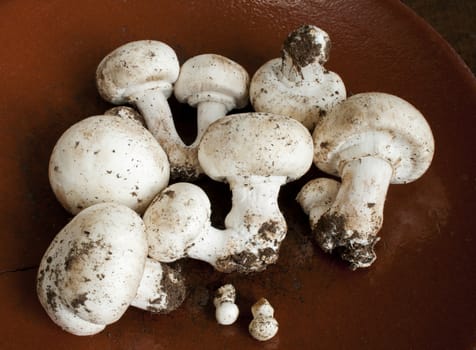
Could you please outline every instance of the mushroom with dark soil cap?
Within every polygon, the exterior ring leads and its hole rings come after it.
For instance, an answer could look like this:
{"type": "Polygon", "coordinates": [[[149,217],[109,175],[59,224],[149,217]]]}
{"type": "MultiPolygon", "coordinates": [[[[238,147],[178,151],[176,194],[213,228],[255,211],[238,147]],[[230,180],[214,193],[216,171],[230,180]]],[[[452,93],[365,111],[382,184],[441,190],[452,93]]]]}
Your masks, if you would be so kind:
{"type": "Polygon", "coordinates": [[[280,245],[287,232],[286,221],[279,209],[277,200],[280,187],[289,181],[295,180],[305,174],[312,164],[313,147],[310,133],[300,122],[288,117],[263,113],[243,113],[224,117],[211,124],[203,136],[198,153],[200,163],[205,173],[213,179],[228,182],[232,192],[232,207],[225,219],[225,230],[218,230],[210,225],[210,203],[206,194],[197,186],[187,183],[177,183],[166,188],[153,202],[144,215],[149,244],[149,255],[159,261],[169,262],[185,257],[189,257],[206,261],[222,272],[252,272],[264,270],[268,265],[276,262],[280,245]]]}
{"type": "Polygon", "coordinates": [[[421,113],[413,105],[398,97],[383,93],[362,93],[353,96],[334,107],[323,121],[315,129],[313,135],[315,151],[314,162],[318,168],[330,174],[341,177],[342,183],[332,206],[322,216],[312,228],[318,243],[326,251],[339,250],[343,258],[351,263],[352,268],[366,267],[372,264],[375,259],[374,245],[378,240],[377,234],[383,224],[383,208],[389,184],[404,184],[418,179],[429,168],[434,152],[434,140],[430,127],[421,113]]]}
{"type": "Polygon", "coordinates": [[[328,61],[331,44],[329,35],[321,29],[312,25],[304,25],[289,34],[282,47],[282,57],[270,60],[258,69],[252,78],[250,86],[250,100],[256,112],[267,112],[291,116],[304,124],[311,131],[326,112],[336,104],[346,98],[346,91],[343,81],[336,73],[326,70],[323,65],[328,61]]]}
{"type": "Polygon", "coordinates": [[[51,319],[64,330],[76,335],[91,335],[101,332],[107,325],[117,321],[131,305],[147,310],[165,313],[173,310],[180,306],[185,297],[185,289],[184,280],[179,271],[160,263],[147,258],[147,242],[144,224],[139,215],[127,207],[116,203],[101,203],[89,207],[78,214],[57,234],[42,258],[37,275],[37,291],[40,302],[51,319]]]}

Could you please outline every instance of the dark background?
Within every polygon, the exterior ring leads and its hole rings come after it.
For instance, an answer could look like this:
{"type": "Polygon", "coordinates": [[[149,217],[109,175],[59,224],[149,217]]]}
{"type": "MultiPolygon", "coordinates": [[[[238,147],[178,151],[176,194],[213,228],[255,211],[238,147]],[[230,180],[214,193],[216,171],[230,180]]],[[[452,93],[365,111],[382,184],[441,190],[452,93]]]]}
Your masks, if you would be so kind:
{"type": "Polygon", "coordinates": [[[472,0],[403,0],[401,1],[415,11],[419,16],[423,18],[446,39],[471,69],[473,73],[476,72],[476,1],[472,0]]]}

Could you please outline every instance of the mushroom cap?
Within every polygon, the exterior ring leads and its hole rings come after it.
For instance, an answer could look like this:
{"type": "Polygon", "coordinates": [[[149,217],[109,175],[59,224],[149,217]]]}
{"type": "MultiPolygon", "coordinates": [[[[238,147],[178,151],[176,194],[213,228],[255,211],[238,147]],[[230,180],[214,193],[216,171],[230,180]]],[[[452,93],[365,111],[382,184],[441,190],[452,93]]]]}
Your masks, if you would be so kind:
{"type": "Polygon", "coordinates": [[[312,138],[308,130],[300,123],[294,119],[285,116],[259,112],[228,115],[211,124],[203,135],[198,152],[199,161],[205,173],[213,179],[219,181],[223,181],[230,177],[242,177],[254,175],[259,176],[283,176],[289,181],[295,180],[305,174],[312,164],[312,157],[313,151],[312,138]]]}
{"type": "Polygon", "coordinates": [[[161,89],[166,97],[169,97],[173,89],[173,84],[177,79],[180,69],[178,59],[174,50],[169,46],[163,42],[151,40],[140,40],[127,43],[117,48],[103,58],[96,70],[96,82],[99,93],[106,100],[115,104],[120,104],[129,102],[129,97],[133,94],[144,89],[157,88],[161,89]]]}
{"type": "Polygon", "coordinates": [[[215,54],[202,54],[189,59],[182,65],[178,79],[175,84],[174,91],[175,96],[179,102],[187,103],[194,107],[199,103],[205,101],[214,101],[222,103],[230,110],[234,108],[242,108],[246,106],[248,102],[248,98],[249,76],[246,70],[239,64],[223,56],[215,54]]]}
{"type": "Polygon", "coordinates": [[[346,162],[368,156],[381,158],[389,162],[394,171],[390,183],[406,183],[416,180],[427,170],[431,163],[434,151],[434,140],[430,127],[421,113],[412,105],[406,101],[396,96],[384,93],[372,92],[354,95],[334,107],[316,127],[313,133],[315,151],[314,162],[318,168],[332,175],[339,175],[343,166],[346,162]]]}
{"type": "Polygon", "coordinates": [[[82,120],[72,126],[64,132],[57,142],[52,152],[49,165],[49,178],[51,186],[56,196],[65,209],[74,214],[95,203],[114,201],[124,204],[137,211],[142,213],[156,194],[168,184],[169,176],[169,165],[167,156],[153,136],[138,123],[130,119],[112,116],[94,116],[82,120]]]}
{"type": "Polygon", "coordinates": [[[321,76],[321,80],[307,80],[289,81],[283,74],[281,70],[282,62],[282,58],[276,58],[267,62],[256,71],[252,78],[250,86],[250,99],[255,111],[260,112],[266,112],[290,116],[304,124],[308,129],[312,130],[322,115],[325,115],[329,109],[346,98],[346,91],[345,86],[340,76],[333,72],[329,71],[321,76]]]}
{"type": "Polygon", "coordinates": [[[205,231],[210,225],[211,205],[207,195],[201,188],[191,183],[180,182],[169,186],[156,196],[144,214],[143,218],[146,228],[150,257],[162,262],[171,262],[184,257],[187,255],[186,250],[190,244],[197,236],[205,231]]]}
{"type": "Polygon", "coordinates": [[[297,202],[299,203],[305,214],[309,215],[314,210],[318,210],[323,213],[330,208],[336,197],[340,187],[340,183],[335,180],[327,178],[316,178],[306,183],[299,192],[296,198],[297,202]]]}
{"type": "Polygon", "coordinates": [[[69,332],[76,334],[93,334],[102,330],[105,325],[112,323],[120,318],[136,295],[142,277],[147,251],[147,243],[144,224],[138,214],[127,207],[116,203],[100,203],[85,209],[73,218],[56,236],[46,251],[40,263],[37,282],[37,291],[40,302],[54,322],[69,332]]]}

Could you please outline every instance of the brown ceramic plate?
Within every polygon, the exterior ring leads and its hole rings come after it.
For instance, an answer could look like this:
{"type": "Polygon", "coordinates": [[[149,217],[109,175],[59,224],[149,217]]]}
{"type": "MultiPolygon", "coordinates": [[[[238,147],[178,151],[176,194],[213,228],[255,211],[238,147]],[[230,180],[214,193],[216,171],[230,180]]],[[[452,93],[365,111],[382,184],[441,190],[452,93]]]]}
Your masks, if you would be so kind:
{"type": "MultiPolygon", "coordinates": [[[[449,46],[425,23],[397,1],[368,0],[350,1],[159,1],[44,1],[2,1],[0,8],[0,116],[1,165],[0,332],[0,348],[99,349],[235,349],[254,348],[277,349],[471,349],[476,345],[476,277],[474,223],[476,188],[474,171],[476,88],[474,77],[449,46]],[[328,31],[334,41],[328,68],[340,74],[350,92],[379,91],[397,94],[417,106],[428,119],[436,139],[436,154],[431,168],[421,179],[412,184],[391,186],[385,210],[385,220],[377,250],[378,260],[371,268],[353,272],[335,257],[321,253],[311,242],[306,218],[293,199],[304,182],[320,174],[314,168],[305,178],[282,188],[280,203],[289,224],[289,234],[283,245],[279,262],[262,273],[248,276],[216,273],[207,265],[188,260],[183,266],[189,276],[190,290],[188,298],[181,308],[169,315],[154,315],[130,308],[122,319],[94,337],[77,337],[66,333],[52,323],[36,299],[35,276],[40,258],[54,236],[70,218],[52,196],[47,179],[48,158],[56,139],[71,124],[87,116],[101,113],[110,106],[101,100],[95,88],[94,75],[96,66],[104,55],[116,47],[129,41],[148,38],[162,40],[175,48],[181,61],[199,53],[212,52],[228,56],[244,65],[251,74],[266,60],[278,56],[282,40],[289,31],[304,23],[313,23],[328,31]],[[267,297],[275,308],[280,330],[277,336],[265,344],[254,341],[247,333],[251,304],[262,296],[267,297]],[[219,327],[213,319],[212,293],[222,282],[233,282],[237,288],[242,315],[236,325],[219,327]]],[[[203,180],[202,185],[210,192],[215,210],[214,220],[219,224],[226,213],[230,200],[225,186],[203,180]]],[[[193,110],[174,103],[173,108],[183,132],[194,133],[193,110]]]]}

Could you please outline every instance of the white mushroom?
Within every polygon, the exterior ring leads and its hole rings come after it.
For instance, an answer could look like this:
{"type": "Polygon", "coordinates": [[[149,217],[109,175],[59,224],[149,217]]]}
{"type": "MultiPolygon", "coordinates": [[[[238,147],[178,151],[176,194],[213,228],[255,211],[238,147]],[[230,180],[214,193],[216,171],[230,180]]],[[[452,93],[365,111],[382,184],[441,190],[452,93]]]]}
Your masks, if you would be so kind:
{"type": "Polygon", "coordinates": [[[205,261],[211,264],[219,271],[228,272],[236,271],[243,272],[261,271],[277,260],[280,245],[287,232],[287,226],[277,202],[280,186],[301,176],[311,167],[313,150],[312,139],[307,129],[296,120],[283,116],[261,113],[244,113],[224,117],[209,126],[200,143],[198,156],[202,167],[206,174],[216,180],[229,182],[232,193],[232,207],[225,219],[225,230],[216,229],[210,225],[210,203],[206,194],[197,186],[186,183],[177,183],[165,189],[153,202],[144,215],[149,243],[149,255],[155,259],[166,262],[188,257],[205,261]]]}
{"type": "Polygon", "coordinates": [[[176,130],[171,110],[167,100],[173,92],[173,86],[179,75],[180,68],[177,56],[173,49],[163,42],[151,40],[141,40],[127,43],[117,48],[103,58],[97,68],[96,75],[96,82],[99,93],[106,100],[114,104],[123,104],[128,103],[136,106],[144,118],[148,129],[159,142],[164,149],[171,165],[171,171],[174,174],[182,172],[175,165],[189,162],[186,148],[176,130]]]}
{"type": "Polygon", "coordinates": [[[383,224],[383,208],[389,183],[407,183],[417,179],[429,168],[434,152],[434,142],[431,130],[423,115],[411,104],[398,97],[383,93],[361,93],[351,97],[333,108],[323,122],[316,127],[313,134],[315,150],[314,161],[318,168],[330,174],[340,176],[342,183],[333,204],[312,228],[318,242],[324,250],[329,251],[339,247],[343,258],[349,261],[353,268],[369,266],[376,258],[373,248],[378,239],[377,234],[383,224]]]}
{"type": "Polygon", "coordinates": [[[278,333],[279,325],[277,321],[274,317],[274,309],[266,298],[261,298],[251,308],[253,319],[249,325],[249,331],[252,337],[257,340],[262,341],[266,341],[272,338],[278,333]]]}
{"type": "Polygon", "coordinates": [[[45,253],[40,264],[37,279],[37,291],[40,302],[51,319],[66,331],[78,335],[89,335],[98,333],[121,317],[130,304],[149,310],[160,312],[168,312],[178,307],[184,299],[185,291],[184,282],[179,273],[157,262],[147,261],[147,241],[143,222],[137,214],[127,207],[116,203],[101,203],[86,208],[71,220],[56,236],[45,253]]]}
{"type": "MultiPolygon", "coordinates": [[[[249,96],[249,76],[246,70],[239,64],[223,56],[215,54],[202,54],[189,59],[182,65],[178,79],[175,84],[174,89],[175,96],[179,102],[186,103],[193,107],[197,107],[197,135],[195,140],[190,147],[197,152],[197,148],[203,134],[209,125],[219,118],[224,116],[231,110],[237,108],[242,108],[247,105],[249,96]]],[[[195,167],[200,167],[197,163],[195,167]]]]}
{"type": "Polygon", "coordinates": [[[250,86],[250,99],[255,110],[259,112],[268,112],[291,116],[304,124],[311,131],[317,123],[330,108],[347,97],[344,83],[336,73],[326,70],[323,65],[328,61],[331,44],[329,35],[321,29],[312,25],[304,25],[289,34],[283,45],[281,58],[276,58],[269,61],[257,70],[252,79],[250,86]]]}
{"type": "Polygon", "coordinates": [[[238,307],[235,303],[236,295],[236,290],[232,284],[226,284],[218,289],[214,298],[213,302],[216,309],[215,314],[216,319],[219,324],[224,325],[230,325],[234,323],[237,319],[239,315],[239,311],[238,307]]]}
{"type": "Polygon", "coordinates": [[[168,184],[169,176],[169,166],[166,154],[151,134],[137,122],[128,118],[102,115],[90,117],[80,121],[64,132],[57,142],[52,152],[49,164],[49,178],[51,186],[56,196],[65,209],[74,214],[87,207],[96,203],[113,201],[126,205],[140,213],[144,211],[152,199],[168,184]]]}

